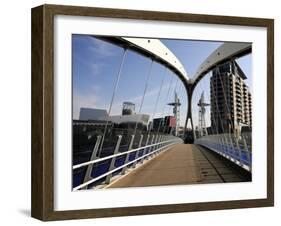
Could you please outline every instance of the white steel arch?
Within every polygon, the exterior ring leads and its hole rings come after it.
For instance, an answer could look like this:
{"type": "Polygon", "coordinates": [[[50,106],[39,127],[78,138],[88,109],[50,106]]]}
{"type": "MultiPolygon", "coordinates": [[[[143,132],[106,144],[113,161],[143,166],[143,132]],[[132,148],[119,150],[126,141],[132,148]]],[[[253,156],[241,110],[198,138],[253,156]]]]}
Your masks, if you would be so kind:
{"type": "Polygon", "coordinates": [[[230,58],[240,57],[247,54],[251,52],[251,43],[227,42],[221,45],[206,58],[201,64],[193,76],[188,75],[183,65],[178,58],[174,55],[172,51],[167,48],[159,39],[139,38],[134,38],[120,37],[119,40],[126,43],[135,48],[149,55],[154,57],[158,60],[171,68],[175,71],[182,77],[185,82],[191,85],[196,85],[201,78],[206,74],[213,68],[220,63],[232,59],[230,58]]]}
{"type": "Polygon", "coordinates": [[[239,56],[240,57],[247,54],[252,51],[251,50],[251,43],[244,43],[230,42],[226,42],[220,46],[205,59],[198,69],[194,75],[190,81],[189,79],[189,83],[194,84],[195,84],[207,73],[214,67],[220,63],[231,59],[239,56]]]}
{"type": "Polygon", "coordinates": [[[185,125],[185,130],[189,119],[191,120],[192,130],[194,131],[192,118],[192,114],[191,110],[192,106],[191,104],[193,92],[196,86],[201,79],[211,70],[220,64],[251,53],[252,49],[252,43],[226,42],[220,46],[207,57],[199,67],[195,74],[191,77],[189,77],[182,64],[179,60],[159,39],[139,38],[117,37],[113,38],[108,38],[108,41],[110,41],[120,45],[126,48],[131,48],[147,56],[152,57],[158,61],[174,71],[180,78],[183,82],[186,90],[188,100],[187,115],[185,125]]]}
{"type": "Polygon", "coordinates": [[[183,79],[187,81],[189,80],[189,78],[186,71],[184,67],[178,58],[174,55],[172,51],[167,48],[159,39],[138,38],[133,38],[121,37],[120,39],[128,43],[133,46],[133,47],[145,52],[150,55],[154,56],[158,60],[166,65],[167,65],[179,74],[180,74],[183,79]]]}

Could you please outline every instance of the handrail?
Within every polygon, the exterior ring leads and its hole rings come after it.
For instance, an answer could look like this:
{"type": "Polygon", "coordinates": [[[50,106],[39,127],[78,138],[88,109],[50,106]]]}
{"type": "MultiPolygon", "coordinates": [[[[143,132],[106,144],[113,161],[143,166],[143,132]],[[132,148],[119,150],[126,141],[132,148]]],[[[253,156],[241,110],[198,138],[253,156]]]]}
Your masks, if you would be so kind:
{"type": "MultiPolygon", "coordinates": [[[[174,145],[175,144],[182,139],[173,139],[168,141],[162,142],[155,144],[154,145],[158,145],[164,143],[171,142],[173,143],[169,144],[163,147],[161,147],[153,151],[135,159],[118,167],[99,176],[88,181],[73,188],[73,191],[76,191],[89,185],[109,175],[110,175],[115,172],[127,166],[144,158],[155,153],[160,150],[165,148],[166,149],[170,146],[174,145]],[[172,142],[173,140],[175,142],[172,142]]],[[[148,145],[148,146],[142,147],[143,149],[149,146],[152,146],[152,145],[148,145]]],[[[139,149],[138,147],[137,149],[139,149]]],[[[134,150],[136,150],[135,148],[134,150]]],[[[115,157],[114,155],[113,157],[115,157]]]]}
{"type": "Polygon", "coordinates": [[[201,137],[195,140],[195,144],[198,144],[206,147],[213,151],[214,151],[219,154],[231,161],[250,172],[251,172],[252,164],[252,154],[250,140],[246,139],[242,135],[240,139],[234,136],[235,135],[230,136],[230,140],[235,139],[235,145],[233,146],[228,143],[228,139],[223,145],[219,140],[224,134],[216,134],[214,135],[210,135],[201,137]]]}
{"type": "Polygon", "coordinates": [[[108,156],[101,158],[90,161],[85,162],[83,163],[77,164],[73,166],[73,169],[77,169],[88,165],[93,164],[110,159],[112,158],[121,156],[127,154],[131,154],[129,153],[135,152],[139,150],[147,148],[158,145],[170,142],[174,140],[181,140],[179,139],[173,139],[171,140],[165,141],[153,144],[152,144],[145,146],[134,149],[124,152],[122,152],[108,156]]]}

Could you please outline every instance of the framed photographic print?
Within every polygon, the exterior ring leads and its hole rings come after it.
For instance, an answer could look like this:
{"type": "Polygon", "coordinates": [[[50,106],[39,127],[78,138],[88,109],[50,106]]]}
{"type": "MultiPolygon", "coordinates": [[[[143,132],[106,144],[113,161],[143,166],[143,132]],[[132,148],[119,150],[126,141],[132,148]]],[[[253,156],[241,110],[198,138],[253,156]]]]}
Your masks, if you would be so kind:
{"type": "Polygon", "coordinates": [[[274,20],[268,19],[204,15],[53,5],[43,5],[32,9],[32,216],[45,221],[54,220],[121,216],[147,214],[273,206],[274,202],[274,42],[274,20]]]}

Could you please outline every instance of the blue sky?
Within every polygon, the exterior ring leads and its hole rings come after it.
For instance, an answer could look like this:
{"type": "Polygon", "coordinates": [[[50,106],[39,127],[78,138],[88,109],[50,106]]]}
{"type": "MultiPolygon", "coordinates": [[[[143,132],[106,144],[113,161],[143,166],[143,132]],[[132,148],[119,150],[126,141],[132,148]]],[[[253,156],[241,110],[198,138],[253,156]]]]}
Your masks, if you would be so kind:
{"type": "MultiPolygon", "coordinates": [[[[159,117],[166,115],[172,115],[172,108],[166,104],[174,100],[174,92],[177,91],[182,104],[181,111],[181,126],[185,122],[187,102],[185,91],[182,84],[175,74],[165,68],[164,66],[130,50],[125,53],[125,59],[122,69],[119,83],[110,114],[113,115],[121,114],[122,105],[123,101],[130,101],[136,103],[136,113],[150,114],[150,116],[159,117]],[[144,90],[147,83],[147,89],[144,96],[144,90]],[[144,97],[142,108],[140,103],[144,97]]],[[[86,35],[73,35],[73,41],[72,45],[73,55],[73,118],[78,120],[80,108],[85,107],[104,109],[108,111],[114,87],[124,52],[122,48],[96,38],[86,35]]],[[[162,39],[161,41],[173,52],[182,63],[190,77],[193,75],[203,60],[219,46],[223,43],[221,42],[195,41],[182,40],[172,40],[162,39]]],[[[196,105],[203,90],[205,91],[205,100],[209,101],[209,74],[199,84],[194,94],[193,103],[193,119],[196,126],[197,121],[198,110],[196,105]]],[[[251,77],[251,54],[238,60],[239,64],[249,78],[251,77]]],[[[248,82],[251,88],[251,78],[248,82]]],[[[209,120],[207,117],[207,125],[209,120]]]]}

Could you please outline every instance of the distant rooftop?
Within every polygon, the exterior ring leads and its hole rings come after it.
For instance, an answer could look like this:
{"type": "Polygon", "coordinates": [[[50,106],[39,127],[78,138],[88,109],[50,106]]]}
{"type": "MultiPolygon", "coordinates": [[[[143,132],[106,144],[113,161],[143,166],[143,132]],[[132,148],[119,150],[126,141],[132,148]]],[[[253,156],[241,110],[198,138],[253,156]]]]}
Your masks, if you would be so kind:
{"type": "Polygon", "coordinates": [[[85,108],[80,108],[80,111],[79,120],[97,120],[101,121],[109,119],[108,118],[108,114],[106,110],[105,109],[101,109],[85,108]]]}

